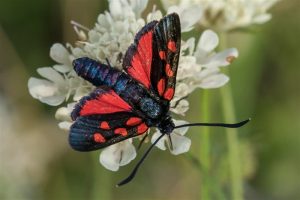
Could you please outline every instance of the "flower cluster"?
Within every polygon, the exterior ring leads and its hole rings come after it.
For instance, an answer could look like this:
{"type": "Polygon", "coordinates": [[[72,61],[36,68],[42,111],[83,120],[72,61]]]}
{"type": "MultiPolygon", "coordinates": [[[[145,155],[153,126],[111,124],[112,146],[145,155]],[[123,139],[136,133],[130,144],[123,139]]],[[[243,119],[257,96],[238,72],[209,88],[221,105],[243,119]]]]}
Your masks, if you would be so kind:
{"type": "MultiPolygon", "coordinates": [[[[49,67],[38,68],[37,72],[46,79],[30,78],[28,82],[29,91],[32,96],[44,103],[54,106],[58,106],[64,102],[68,102],[67,106],[58,108],[55,117],[60,120],[59,127],[63,129],[68,130],[72,123],[70,116],[71,111],[76,103],[81,97],[89,94],[95,88],[91,84],[79,77],[72,68],[72,61],[76,58],[87,56],[104,63],[108,57],[111,66],[121,69],[122,59],[127,49],[133,41],[136,33],[148,22],[155,20],[159,20],[162,16],[161,11],[153,9],[153,11],[147,15],[146,20],[141,17],[141,14],[147,6],[148,0],[109,0],[109,11],[99,15],[97,22],[92,29],[88,29],[81,25],[74,23],[74,28],[80,40],[73,46],[67,43],[66,47],[61,44],[54,44],[50,50],[50,57],[59,64],[49,67]]],[[[184,115],[189,107],[189,103],[186,98],[191,93],[197,88],[217,88],[222,86],[230,79],[220,72],[220,67],[229,65],[238,55],[237,50],[233,48],[217,53],[213,50],[217,47],[219,41],[218,36],[212,30],[206,30],[201,35],[197,44],[195,46],[196,38],[190,38],[182,43],[178,70],[175,96],[171,102],[171,111],[177,114],[184,115]]],[[[131,140],[127,140],[120,143],[107,147],[101,152],[100,161],[106,168],[115,171],[121,166],[125,165],[135,158],[136,152],[131,140]]],[[[173,12],[177,12],[181,20],[182,32],[186,32],[192,30],[194,25],[199,21],[202,16],[197,7],[185,5],[179,8],[171,6],[167,13],[173,12]]],[[[181,128],[175,131],[171,135],[173,143],[172,154],[177,155],[188,151],[190,147],[191,143],[190,139],[184,136],[189,128],[181,128]]],[[[164,138],[156,146],[165,151],[168,138],[164,138]]],[[[152,142],[161,135],[157,130],[153,135],[151,140],[152,142]]],[[[179,120],[175,120],[176,125],[182,124],[187,122],[179,120]]]]}
{"type": "Polygon", "coordinates": [[[271,19],[271,14],[267,13],[268,9],[280,0],[219,0],[215,1],[207,0],[188,0],[184,1],[176,0],[161,0],[165,8],[169,8],[171,6],[179,10],[186,7],[188,5],[193,5],[200,6],[199,12],[203,12],[203,17],[199,20],[200,24],[206,27],[212,27],[218,30],[222,31],[226,31],[238,28],[244,28],[253,24],[262,24],[266,22],[271,19]]]}

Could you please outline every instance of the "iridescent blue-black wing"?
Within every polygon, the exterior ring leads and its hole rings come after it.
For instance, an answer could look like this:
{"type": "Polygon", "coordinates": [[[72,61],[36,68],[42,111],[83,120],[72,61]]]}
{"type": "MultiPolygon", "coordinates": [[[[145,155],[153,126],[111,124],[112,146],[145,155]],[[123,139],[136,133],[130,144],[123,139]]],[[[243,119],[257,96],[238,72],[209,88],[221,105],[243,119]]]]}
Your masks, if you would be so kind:
{"type": "Polygon", "coordinates": [[[148,126],[144,122],[144,120],[135,113],[130,106],[111,89],[103,87],[100,87],[93,91],[90,95],[83,98],[80,101],[75,107],[72,113],[72,119],[75,121],[71,127],[69,137],[69,142],[72,148],[79,151],[90,151],[102,148],[142,134],[148,130],[148,126]]]}

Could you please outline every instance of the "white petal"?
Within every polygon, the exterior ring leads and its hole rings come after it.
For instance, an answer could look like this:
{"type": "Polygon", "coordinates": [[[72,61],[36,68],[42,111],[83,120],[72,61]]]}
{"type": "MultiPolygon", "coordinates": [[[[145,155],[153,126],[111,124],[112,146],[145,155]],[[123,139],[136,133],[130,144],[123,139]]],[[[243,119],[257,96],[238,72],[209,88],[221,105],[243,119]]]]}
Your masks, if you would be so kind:
{"type": "MultiPolygon", "coordinates": [[[[157,147],[162,150],[166,150],[166,146],[165,142],[166,138],[165,137],[167,136],[165,136],[157,142],[156,147],[157,147]]],[[[161,133],[157,130],[153,135],[151,139],[151,143],[153,144],[156,140],[158,138],[161,136],[161,133]]]]}
{"type": "Polygon", "coordinates": [[[253,19],[253,23],[262,24],[268,21],[272,18],[271,14],[265,13],[266,14],[262,14],[257,16],[253,19]]]}
{"type": "Polygon", "coordinates": [[[137,18],[140,17],[141,14],[145,9],[148,3],[148,0],[130,0],[131,6],[137,18]]]}
{"type": "Polygon", "coordinates": [[[55,61],[61,64],[65,64],[69,65],[70,63],[69,57],[69,53],[65,47],[61,44],[59,43],[55,43],[55,45],[54,43],[50,49],[50,57],[55,61]]]}
{"type": "Polygon", "coordinates": [[[43,68],[38,68],[37,71],[41,76],[57,84],[61,84],[60,85],[64,84],[64,79],[62,75],[57,72],[57,71],[50,67],[41,67],[43,68]]]}
{"type": "Polygon", "coordinates": [[[175,96],[178,97],[183,98],[181,97],[185,97],[190,93],[190,89],[189,87],[186,83],[182,82],[177,84],[176,85],[175,96]]]}
{"type": "MultiPolygon", "coordinates": [[[[189,108],[189,102],[187,100],[183,99],[184,100],[180,100],[180,101],[175,108],[170,108],[170,111],[175,113],[176,114],[183,115],[183,117],[188,110],[189,108]]],[[[171,104],[172,105],[170,106],[175,105],[172,100],[171,104]]]]}
{"type": "Polygon", "coordinates": [[[66,73],[72,70],[72,67],[71,66],[63,65],[54,65],[53,68],[57,71],[61,73],[66,73]]]}
{"type": "Polygon", "coordinates": [[[179,15],[181,23],[181,31],[183,32],[187,32],[193,29],[193,27],[200,19],[202,15],[202,12],[201,7],[200,7],[196,5],[184,5],[182,4],[178,6],[173,6],[169,7],[167,13],[171,13],[175,12],[179,15]]]}
{"type": "Polygon", "coordinates": [[[199,85],[199,87],[206,89],[217,88],[218,88],[224,85],[229,81],[229,77],[223,74],[216,74],[209,76],[203,79],[199,85]]]}
{"type": "Polygon", "coordinates": [[[203,66],[208,67],[215,67],[226,66],[232,63],[238,56],[238,52],[236,48],[230,48],[225,50],[210,57],[207,63],[203,63],[203,66]]]}
{"type": "Polygon", "coordinates": [[[113,171],[118,171],[119,167],[120,167],[119,162],[120,161],[116,160],[121,158],[116,158],[115,151],[117,151],[116,147],[115,146],[119,144],[114,144],[116,145],[112,145],[104,149],[100,154],[99,160],[102,165],[107,169],[113,171]]]}
{"type": "Polygon", "coordinates": [[[159,20],[163,17],[161,11],[160,10],[156,10],[152,12],[147,15],[147,21],[148,23],[155,20],[159,20]]]}
{"type": "Polygon", "coordinates": [[[190,38],[186,41],[182,41],[181,44],[181,50],[184,51],[188,49],[189,50],[189,54],[187,55],[192,55],[193,51],[194,53],[195,45],[195,39],[196,38],[192,37],[190,38]]]}
{"type": "Polygon", "coordinates": [[[136,151],[134,146],[130,141],[126,140],[127,141],[124,141],[122,153],[120,161],[120,166],[122,166],[126,165],[132,161],[136,156],[136,151]]]}
{"type": "Polygon", "coordinates": [[[131,142],[127,140],[116,144],[112,145],[106,148],[101,152],[99,160],[102,165],[106,168],[112,171],[116,171],[120,168],[119,167],[127,164],[136,157],[136,152],[134,147],[131,143],[131,142]]]}
{"type": "Polygon", "coordinates": [[[64,121],[59,123],[58,124],[59,128],[65,131],[69,131],[72,124],[72,122],[64,121]]]}
{"type": "Polygon", "coordinates": [[[89,88],[80,87],[76,89],[73,99],[74,101],[78,101],[84,96],[88,95],[91,91],[90,92],[89,88]]]}
{"type": "Polygon", "coordinates": [[[216,33],[211,30],[207,30],[203,32],[201,36],[197,46],[197,50],[201,50],[208,53],[209,52],[213,51],[217,46],[219,42],[219,39],[216,33]]]}
{"type": "Polygon", "coordinates": [[[58,89],[56,85],[49,81],[41,79],[33,78],[31,77],[28,82],[28,85],[29,91],[32,97],[33,97],[40,100],[41,102],[54,106],[56,106],[60,104],[64,101],[65,96],[58,93],[58,89]]]}
{"type": "MultiPolygon", "coordinates": [[[[189,128],[190,127],[182,127],[184,128],[179,128],[174,130],[174,132],[176,132],[178,134],[183,135],[181,136],[185,135],[189,128]]],[[[184,124],[188,124],[189,122],[183,120],[179,120],[173,119],[175,126],[184,125],[184,124]]]]}
{"type": "Polygon", "coordinates": [[[173,149],[171,151],[172,154],[177,155],[184,153],[188,151],[189,151],[191,144],[191,140],[188,138],[184,136],[176,134],[177,133],[171,133],[171,138],[173,146],[173,149]]]}
{"type": "Polygon", "coordinates": [[[109,9],[112,16],[117,17],[123,14],[123,10],[122,8],[121,1],[119,0],[110,0],[109,3],[109,9]]]}
{"type": "Polygon", "coordinates": [[[72,121],[71,117],[71,113],[73,109],[71,108],[70,110],[70,106],[66,107],[62,107],[58,108],[55,114],[55,118],[62,121],[72,121]]]}

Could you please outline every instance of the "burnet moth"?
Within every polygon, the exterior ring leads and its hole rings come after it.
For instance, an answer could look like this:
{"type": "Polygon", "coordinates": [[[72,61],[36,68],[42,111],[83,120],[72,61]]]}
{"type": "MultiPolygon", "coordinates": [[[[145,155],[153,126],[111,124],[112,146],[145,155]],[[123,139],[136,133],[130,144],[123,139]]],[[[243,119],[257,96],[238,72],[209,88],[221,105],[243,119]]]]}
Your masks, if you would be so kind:
{"type": "Polygon", "coordinates": [[[174,129],[189,126],[217,126],[231,128],[236,128],[242,126],[247,123],[249,119],[235,124],[213,123],[197,123],[175,126],[169,113],[170,103],[175,93],[176,76],[180,52],[181,35],[180,22],[179,17],[175,12],[166,16],[159,21],[153,21],[147,24],[136,34],[134,42],[128,49],[123,59],[123,71],[111,67],[109,63],[105,64],[91,59],[87,57],[79,58],[73,61],[74,68],[77,74],[94,85],[97,88],[91,93],[80,100],[75,107],[71,115],[74,122],[70,129],[69,142],[72,148],[79,151],[90,151],[97,150],[130,138],[142,135],[151,127],[155,127],[159,129],[162,134],[148,149],[129,176],[116,186],[124,185],[133,179],[139,167],[156,143],[165,135],[170,135],[174,129]]]}

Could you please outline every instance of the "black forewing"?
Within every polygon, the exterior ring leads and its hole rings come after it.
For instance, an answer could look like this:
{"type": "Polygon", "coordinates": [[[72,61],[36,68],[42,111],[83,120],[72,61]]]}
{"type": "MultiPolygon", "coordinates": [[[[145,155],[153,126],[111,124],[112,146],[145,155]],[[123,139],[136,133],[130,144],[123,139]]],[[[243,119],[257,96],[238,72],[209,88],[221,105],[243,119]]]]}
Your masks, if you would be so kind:
{"type": "Polygon", "coordinates": [[[154,27],[153,42],[153,57],[151,71],[151,84],[158,94],[166,100],[171,100],[173,97],[175,91],[176,77],[179,59],[180,53],[181,36],[181,32],[179,16],[175,13],[166,16],[154,27]]]}

